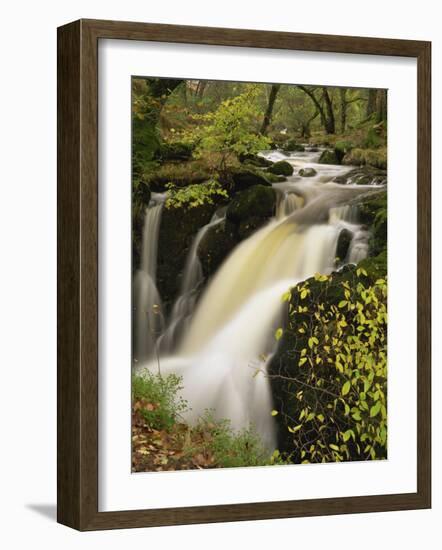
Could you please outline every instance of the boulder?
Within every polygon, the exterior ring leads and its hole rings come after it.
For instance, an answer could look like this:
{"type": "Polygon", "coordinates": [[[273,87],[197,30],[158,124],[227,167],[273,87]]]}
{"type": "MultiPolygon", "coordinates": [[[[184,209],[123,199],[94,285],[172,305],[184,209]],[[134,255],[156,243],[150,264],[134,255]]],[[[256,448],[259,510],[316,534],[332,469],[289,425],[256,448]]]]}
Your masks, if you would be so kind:
{"type": "Polygon", "coordinates": [[[239,159],[242,163],[257,167],[267,167],[272,166],[273,162],[259,155],[247,154],[242,154],[244,155],[240,155],[239,159]]]}
{"type": "Polygon", "coordinates": [[[370,166],[363,166],[351,170],[345,174],[335,177],[333,181],[340,184],[374,185],[382,185],[387,184],[387,172],[384,170],[370,166]]]}
{"type": "Polygon", "coordinates": [[[317,175],[317,171],[313,168],[309,167],[307,168],[303,168],[299,170],[298,175],[302,177],[312,177],[317,175]]]}
{"type": "Polygon", "coordinates": [[[274,215],[276,200],[276,192],[272,187],[261,185],[256,185],[237,193],[227,208],[226,218],[236,224],[239,224],[253,218],[260,218],[267,219],[274,215]]]}
{"type": "Polygon", "coordinates": [[[204,276],[208,278],[214,274],[224,260],[233,249],[239,241],[238,236],[237,227],[227,219],[222,222],[211,227],[204,236],[198,248],[198,256],[200,260],[204,276]]]}
{"type": "Polygon", "coordinates": [[[294,171],[293,167],[289,162],[285,161],[277,161],[279,162],[275,162],[272,166],[268,168],[268,171],[272,173],[277,175],[290,176],[292,175],[294,171]]]}
{"type": "Polygon", "coordinates": [[[344,228],[341,232],[338,239],[336,251],[336,256],[342,264],[344,262],[347,256],[351,241],[353,237],[353,233],[347,229],[344,228]]]}
{"type": "Polygon", "coordinates": [[[339,160],[338,156],[334,150],[327,149],[325,150],[324,150],[320,157],[318,161],[318,163],[323,164],[341,164],[340,160],[339,160]]]}
{"type": "Polygon", "coordinates": [[[270,182],[265,175],[261,172],[248,167],[249,168],[242,168],[235,171],[231,174],[232,182],[233,180],[233,191],[239,191],[244,190],[256,185],[269,186],[271,185],[270,182]]]}
{"type": "Polygon", "coordinates": [[[305,149],[304,145],[299,144],[294,138],[290,139],[284,143],[282,149],[283,147],[284,151],[291,152],[301,152],[305,151],[305,149]]]}
{"type": "Polygon", "coordinates": [[[179,142],[163,142],[158,149],[155,154],[155,158],[162,161],[184,161],[189,160],[192,156],[193,146],[187,143],[179,142]]]}
{"type": "Polygon", "coordinates": [[[190,208],[186,206],[178,208],[171,208],[163,207],[159,235],[157,269],[157,285],[166,311],[170,308],[178,294],[180,288],[187,255],[197,232],[203,226],[209,222],[217,206],[213,204],[205,204],[190,208]]]}

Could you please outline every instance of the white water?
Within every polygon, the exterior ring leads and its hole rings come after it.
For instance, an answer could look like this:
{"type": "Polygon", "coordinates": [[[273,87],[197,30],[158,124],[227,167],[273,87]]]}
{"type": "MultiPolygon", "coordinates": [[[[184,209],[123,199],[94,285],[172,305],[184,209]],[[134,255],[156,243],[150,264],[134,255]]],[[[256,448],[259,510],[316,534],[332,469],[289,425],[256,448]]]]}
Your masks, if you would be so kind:
{"type": "MultiPolygon", "coordinates": [[[[174,372],[183,376],[183,395],[192,409],[188,415],[188,421],[194,421],[207,409],[214,409],[216,418],[230,418],[233,428],[240,429],[254,425],[269,450],[275,446],[275,431],[271,414],[272,400],[269,382],[266,376],[267,365],[276,348],[274,332],[279,325],[282,312],[281,297],[290,287],[316,273],[329,273],[337,267],[335,263],[337,243],[343,228],[352,232],[353,238],[350,244],[347,261],[358,261],[367,255],[368,234],[357,222],[357,210],[347,203],[360,194],[367,192],[367,186],[341,185],[331,182],[333,178],[351,169],[347,167],[316,164],[320,153],[295,153],[288,158],[277,151],[264,155],[273,160],[286,159],[294,166],[295,173],[287,182],[274,184],[278,197],[276,217],[237,246],[221,266],[201,295],[200,290],[203,278],[198,256],[198,246],[208,229],[220,220],[215,218],[197,234],[186,265],[182,291],[173,309],[169,327],[164,336],[164,349],[171,354],[161,359],[161,373],[174,372]],[[183,320],[187,320],[178,348],[174,347],[174,331],[183,320]],[[318,175],[308,178],[297,176],[298,169],[312,166],[318,175]]],[[[153,362],[143,367],[156,368],[153,362]]]]}
{"type": "Polygon", "coordinates": [[[143,361],[152,356],[157,337],[164,330],[164,318],[162,312],[161,299],[156,286],[156,277],[158,242],[162,211],[165,195],[153,193],[150,203],[146,211],[143,232],[140,269],[135,273],[133,291],[134,317],[134,336],[133,355],[136,362],[143,361]]]}

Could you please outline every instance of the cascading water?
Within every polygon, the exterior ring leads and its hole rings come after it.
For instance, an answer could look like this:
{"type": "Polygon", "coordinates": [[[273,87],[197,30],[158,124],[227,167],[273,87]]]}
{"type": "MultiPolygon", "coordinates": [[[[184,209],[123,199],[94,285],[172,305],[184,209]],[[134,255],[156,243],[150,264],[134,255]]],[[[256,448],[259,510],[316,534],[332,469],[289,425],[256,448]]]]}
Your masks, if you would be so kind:
{"type": "Polygon", "coordinates": [[[162,355],[169,354],[176,348],[181,339],[184,332],[188,329],[190,320],[194,310],[204,278],[201,263],[198,256],[198,248],[208,231],[213,227],[221,223],[225,218],[225,207],[215,212],[210,222],[201,228],[198,232],[193,242],[186,261],[180,293],[173,306],[169,322],[167,328],[158,341],[159,348],[162,355]]]}
{"type": "Polygon", "coordinates": [[[156,286],[156,277],[158,242],[161,219],[161,213],[165,198],[163,194],[152,193],[151,200],[145,214],[142,242],[140,267],[134,278],[133,295],[134,333],[133,354],[136,362],[144,361],[152,355],[158,335],[162,333],[164,326],[164,319],[161,306],[161,299],[156,286]]]}
{"type": "MultiPolygon", "coordinates": [[[[361,193],[367,193],[367,186],[341,185],[332,182],[333,178],[348,171],[349,167],[316,164],[319,154],[307,153],[296,153],[288,157],[277,151],[264,155],[273,160],[280,160],[281,156],[295,167],[295,174],[286,182],[273,185],[278,194],[277,212],[275,218],[238,245],[227,258],[201,294],[202,274],[197,254],[198,246],[209,227],[203,227],[196,237],[189,255],[181,292],[173,311],[169,328],[183,319],[190,319],[182,333],[181,343],[172,354],[161,359],[161,373],[172,372],[183,376],[183,396],[189,403],[191,410],[186,417],[192,423],[207,409],[213,409],[216,418],[229,418],[234,429],[246,428],[253,423],[267,448],[272,449],[275,444],[275,429],[271,414],[272,400],[269,382],[266,376],[267,364],[276,347],[274,332],[281,322],[282,306],[280,296],[292,286],[316,273],[329,273],[336,268],[336,251],[341,233],[345,228],[353,235],[347,255],[347,261],[358,261],[367,254],[368,232],[357,223],[357,209],[348,204],[361,193]],[[302,167],[314,167],[318,175],[304,179],[296,173],[302,167]],[[195,299],[190,297],[194,291],[198,297],[195,308],[195,299]]],[[[220,222],[215,218],[209,225],[220,222]]]]}

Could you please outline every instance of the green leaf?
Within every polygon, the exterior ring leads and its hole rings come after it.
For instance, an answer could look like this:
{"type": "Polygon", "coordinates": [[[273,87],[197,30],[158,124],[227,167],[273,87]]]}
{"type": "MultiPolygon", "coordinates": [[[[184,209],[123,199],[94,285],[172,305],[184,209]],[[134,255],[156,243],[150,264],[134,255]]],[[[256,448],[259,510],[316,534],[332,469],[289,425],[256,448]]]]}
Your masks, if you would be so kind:
{"type": "Polygon", "coordinates": [[[271,416],[273,416],[273,417],[277,415],[278,415],[278,411],[274,410],[271,411],[271,416]]]}
{"type": "Polygon", "coordinates": [[[347,395],[349,393],[351,386],[351,385],[350,381],[346,381],[342,387],[342,388],[341,392],[343,396],[347,395]]]}
{"type": "Polygon", "coordinates": [[[345,307],[346,306],[348,302],[345,300],[343,300],[339,302],[338,307],[341,308],[345,307]]]}
{"type": "Polygon", "coordinates": [[[381,401],[378,401],[376,404],[371,407],[370,412],[370,417],[375,417],[379,412],[381,408],[381,401]]]}
{"type": "Polygon", "coordinates": [[[282,328],[278,328],[275,333],[275,338],[277,341],[281,338],[283,334],[283,330],[282,328]]]}

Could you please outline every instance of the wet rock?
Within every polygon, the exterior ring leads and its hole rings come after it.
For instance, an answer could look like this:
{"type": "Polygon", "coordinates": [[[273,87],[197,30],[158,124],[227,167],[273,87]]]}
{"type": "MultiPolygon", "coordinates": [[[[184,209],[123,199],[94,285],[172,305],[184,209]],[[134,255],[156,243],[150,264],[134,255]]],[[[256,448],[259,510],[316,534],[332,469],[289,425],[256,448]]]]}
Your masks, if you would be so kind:
{"type": "Polygon", "coordinates": [[[260,185],[256,185],[236,194],[228,207],[226,213],[227,219],[237,224],[244,222],[253,217],[268,219],[274,214],[276,199],[276,191],[271,187],[260,185]]]}
{"type": "Polygon", "coordinates": [[[209,222],[217,206],[209,204],[204,204],[196,207],[163,208],[159,235],[157,269],[157,286],[163,301],[166,311],[171,306],[179,291],[186,259],[194,238],[199,229],[209,222]]]}
{"type": "Polygon", "coordinates": [[[224,260],[233,249],[239,241],[237,226],[228,220],[225,220],[219,224],[215,225],[208,230],[198,247],[198,256],[200,260],[204,275],[207,278],[214,274],[224,260]]]}
{"type": "Polygon", "coordinates": [[[343,229],[340,234],[338,240],[336,252],[336,257],[339,258],[339,261],[342,262],[346,259],[351,242],[353,237],[353,233],[347,229],[343,229]]]}
{"type": "Polygon", "coordinates": [[[293,174],[294,170],[291,164],[286,161],[278,161],[273,164],[268,170],[270,172],[277,175],[290,176],[293,174]]]}
{"type": "Polygon", "coordinates": [[[320,157],[318,161],[318,163],[323,164],[341,164],[340,160],[339,160],[338,156],[334,150],[326,149],[328,150],[324,150],[320,157]]]}
{"type": "Polygon", "coordinates": [[[368,226],[371,234],[369,241],[369,256],[376,256],[387,250],[387,216],[388,212],[387,203],[387,190],[382,190],[377,193],[358,198],[354,203],[358,205],[359,215],[360,222],[368,226]]]}
{"type": "Polygon", "coordinates": [[[387,183],[387,172],[384,170],[369,166],[363,166],[349,171],[346,174],[335,177],[333,181],[340,184],[375,185],[383,185],[387,183]]]}
{"type": "Polygon", "coordinates": [[[241,155],[240,156],[240,162],[251,165],[257,167],[267,167],[272,166],[273,162],[259,155],[245,154],[241,155]]]}
{"type": "Polygon", "coordinates": [[[299,170],[298,175],[304,177],[312,177],[317,175],[317,171],[313,168],[309,167],[310,168],[303,168],[299,170]]]}
{"type": "Polygon", "coordinates": [[[300,144],[294,139],[292,138],[285,142],[282,147],[284,151],[291,152],[303,152],[306,150],[305,149],[304,145],[300,144]]]}
{"type": "Polygon", "coordinates": [[[271,185],[270,182],[264,174],[259,171],[248,168],[241,168],[232,173],[231,177],[233,182],[233,191],[239,191],[244,190],[256,185],[269,186],[271,185]]]}

